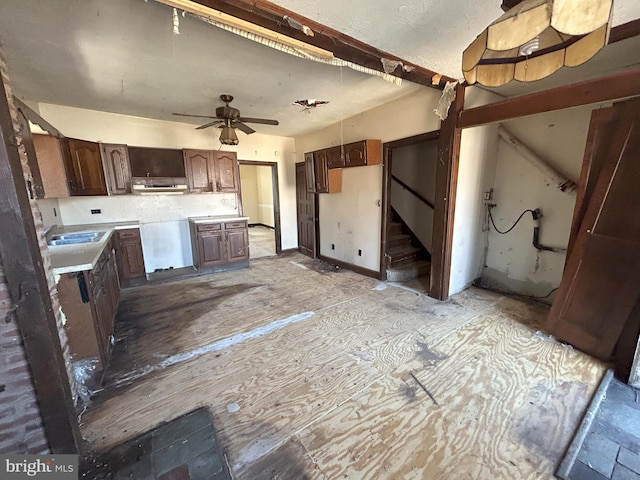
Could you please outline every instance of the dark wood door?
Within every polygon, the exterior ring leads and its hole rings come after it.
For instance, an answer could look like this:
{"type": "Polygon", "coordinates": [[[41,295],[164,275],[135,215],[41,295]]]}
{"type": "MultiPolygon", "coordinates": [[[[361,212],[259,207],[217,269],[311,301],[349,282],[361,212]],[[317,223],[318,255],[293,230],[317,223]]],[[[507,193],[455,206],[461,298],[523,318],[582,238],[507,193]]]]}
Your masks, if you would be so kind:
{"type": "Polygon", "coordinates": [[[187,178],[187,182],[190,192],[211,192],[214,188],[214,179],[215,173],[213,170],[213,152],[206,150],[194,150],[186,149],[183,151],[185,164],[185,173],[187,178]]]}
{"type": "Polygon", "coordinates": [[[109,193],[115,195],[127,194],[131,193],[131,172],[127,146],[114,144],[101,144],[101,150],[107,178],[107,185],[109,193]]]}
{"type": "Polygon", "coordinates": [[[198,233],[199,251],[200,259],[199,267],[210,266],[215,265],[222,262],[225,258],[223,244],[223,231],[204,231],[198,233]]]}
{"type": "Polygon", "coordinates": [[[313,258],[316,258],[316,239],[315,216],[315,194],[308,191],[306,166],[303,162],[296,165],[296,184],[297,206],[298,247],[300,252],[313,258]]]}
{"type": "Polygon", "coordinates": [[[606,359],[610,356],[622,330],[632,311],[640,293],[640,216],[637,211],[640,200],[640,169],[637,161],[640,155],[640,104],[635,100],[616,105],[612,121],[616,123],[613,129],[599,129],[612,134],[606,141],[607,147],[600,150],[605,157],[600,163],[602,167],[587,205],[567,262],[559,290],[547,320],[546,328],[557,337],[598,358],[606,359]]]}
{"type": "Polygon", "coordinates": [[[214,191],[229,193],[234,193],[238,192],[239,176],[239,168],[237,160],[237,156],[235,152],[229,152],[215,151],[213,154],[213,158],[215,174],[215,180],[214,191]]]}
{"type": "Polygon", "coordinates": [[[71,156],[72,167],[74,179],[77,184],[77,189],[73,191],[73,195],[107,195],[107,191],[104,174],[100,149],[97,143],[73,139],[69,139],[69,148],[71,156]]]}
{"type": "Polygon", "coordinates": [[[232,261],[245,260],[249,258],[248,239],[248,233],[246,228],[244,229],[232,230],[226,231],[227,257],[227,261],[232,261]]]}

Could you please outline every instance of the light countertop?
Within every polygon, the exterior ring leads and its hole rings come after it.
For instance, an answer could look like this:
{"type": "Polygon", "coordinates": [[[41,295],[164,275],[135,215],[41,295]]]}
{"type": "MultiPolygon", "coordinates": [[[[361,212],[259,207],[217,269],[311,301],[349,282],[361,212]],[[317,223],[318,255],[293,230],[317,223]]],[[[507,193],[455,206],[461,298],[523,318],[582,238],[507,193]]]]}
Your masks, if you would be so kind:
{"type": "Polygon", "coordinates": [[[240,221],[247,220],[250,218],[245,216],[231,215],[225,215],[221,216],[203,216],[189,217],[188,220],[193,223],[218,223],[232,221],[240,221]]]}
{"type": "Polygon", "coordinates": [[[49,236],[58,234],[88,232],[105,232],[100,241],[68,245],[48,246],[54,274],[60,275],[62,274],[90,270],[94,267],[110,238],[115,230],[133,228],[139,228],[138,221],[129,222],[107,223],[84,225],[73,225],[56,228],[49,233],[49,236]]]}

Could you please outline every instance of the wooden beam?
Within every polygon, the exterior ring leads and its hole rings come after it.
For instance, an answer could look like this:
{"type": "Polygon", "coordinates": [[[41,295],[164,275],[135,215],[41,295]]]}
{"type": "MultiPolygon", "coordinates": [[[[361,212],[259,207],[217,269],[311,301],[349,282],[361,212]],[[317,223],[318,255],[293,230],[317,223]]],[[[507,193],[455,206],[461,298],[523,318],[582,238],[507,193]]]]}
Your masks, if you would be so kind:
{"type": "Polygon", "coordinates": [[[615,27],[611,28],[610,33],[608,45],[617,42],[640,35],[640,18],[626,23],[619,25],[615,27]]]}
{"type": "Polygon", "coordinates": [[[461,111],[458,120],[458,128],[466,128],[536,114],[629,97],[640,95],[640,67],[635,69],[543,91],[511,98],[494,103],[461,111]]]}
{"type": "MultiPolygon", "coordinates": [[[[401,58],[378,49],[333,29],[274,4],[265,0],[192,0],[192,3],[207,7],[277,33],[331,52],[339,58],[380,72],[384,71],[381,61],[383,58],[400,62],[413,69],[408,72],[399,67],[392,74],[406,80],[441,90],[447,81],[455,81],[452,78],[440,75],[435,72],[409,62],[401,58]],[[313,32],[314,36],[308,36],[302,31],[291,26],[284,17],[288,17],[295,23],[309,27],[313,32]]],[[[158,0],[161,4],[169,1],[158,0]]]]}
{"type": "Polygon", "coordinates": [[[63,134],[60,132],[48,122],[41,117],[38,113],[15,96],[13,96],[13,100],[14,104],[18,110],[22,112],[27,119],[31,122],[37,125],[43,129],[53,136],[57,138],[65,138],[63,134]]]}
{"type": "Polygon", "coordinates": [[[16,146],[14,130],[4,84],[0,79],[0,226],[0,254],[14,307],[14,314],[22,336],[47,437],[51,450],[55,453],[76,453],[81,443],[81,438],[49,291],[22,168],[20,156],[16,146]]]}
{"type": "Polygon", "coordinates": [[[440,132],[436,173],[436,193],[433,225],[430,296],[442,300],[448,299],[449,295],[453,231],[461,136],[461,130],[457,124],[458,114],[464,107],[465,85],[461,84],[456,87],[456,97],[450,107],[448,117],[442,122],[440,132]]]}

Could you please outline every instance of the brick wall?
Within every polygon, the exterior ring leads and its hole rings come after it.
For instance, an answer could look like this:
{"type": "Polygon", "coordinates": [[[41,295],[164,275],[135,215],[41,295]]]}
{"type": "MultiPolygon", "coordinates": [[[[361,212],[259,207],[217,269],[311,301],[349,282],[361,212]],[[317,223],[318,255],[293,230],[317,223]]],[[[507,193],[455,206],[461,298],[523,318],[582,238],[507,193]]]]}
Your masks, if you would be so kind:
{"type": "Polygon", "coordinates": [[[11,315],[7,316],[12,305],[0,258],[0,453],[47,453],[49,449],[42,422],[30,373],[18,327],[15,321],[11,315]],[[11,319],[8,323],[5,318],[11,319]]]}
{"type": "MultiPolygon", "coordinates": [[[[12,304],[2,267],[0,258],[0,453],[45,453],[49,450],[21,337],[16,323],[11,315],[7,316],[12,304]]],[[[34,198],[30,204],[41,253],[43,265],[46,275],[60,340],[71,390],[75,394],[75,383],[67,337],[63,327],[62,312],[58,301],[56,285],[51,269],[51,262],[45,238],[42,217],[34,198]]],[[[10,110],[15,126],[17,125],[17,112],[13,103],[12,94],[5,61],[0,47],[0,72],[7,96],[10,110]]],[[[16,127],[16,138],[26,181],[31,178],[25,150],[21,143],[20,130],[16,127]]]]}

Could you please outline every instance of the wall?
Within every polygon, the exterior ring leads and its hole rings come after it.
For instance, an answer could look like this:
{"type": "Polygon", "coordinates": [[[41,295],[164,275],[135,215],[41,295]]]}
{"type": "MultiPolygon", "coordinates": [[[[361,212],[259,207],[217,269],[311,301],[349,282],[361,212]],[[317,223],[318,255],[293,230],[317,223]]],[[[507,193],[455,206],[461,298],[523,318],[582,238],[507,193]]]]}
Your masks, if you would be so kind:
{"type": "Polygon", "coordinates": [[[242,190],[243,215],[249,216],[249,224],[261,224],[275,228],[274,210],[272,180],[272,168],[268,166],[258,165],[241,165],[240,170],[242,190]]]}
{"type": "Polygon", "coordinates": [[[265,166],[257,166],[258,207],[259,211],[259,223],[271,227],[275,228],[274,209],[272,178],[272,171],[271,167],[265,166]]]}
{"type": "Polygon", "coordinates": [[[242,193],[243,216],[244,215],[249,217],[249,224],[255,224],[260,223],[260,219],[258,203],[257,166],[240,165],[240,174],[242,193]]]}
{"type": "MultiPolygon", "coordinates": [[[[479,276],[484,265],[485,250],[487,245],[486,233],[483,229],[485,211],[483,195],[493,184],[497,153],[497,123],[463,130],[461,138],[460,155],[453,230],[451,268],[449,294],[452,295],[466,288],[479,276]]],[[[466,88],[465,109],[494,102],[500,99],[497,95],[474,87],[466,88]]]]}
{"type": "MultiPolygon", "coordinates": [[[[392,160],[392,174],[432,203],[435,203],[436,169],[438,150],[438,140],[393,149],[392,160]]],[[[434,210],[398,183],[392,180],[391,189],[391,205],[428,251],[432,252],[432,243],[434,210]]]]}
{"type": "MultiPolygon", "coordinates": [[[[540,231],[540,244],[556,247],[567,247],[576,195],[563,193],[540,172],[504,142],[500,140],[494,183],[494,204],[493,215],[498,228],[505,230],[510,227],[523,210],[540,208],[543,214],[540,231]]],[[[565,253],[539,252],[532,245],[533,226],[531,215],[527,214],[509,234],[501,235],[491,228],[488,235],[488,248],[485,268],[482,273],[482,281],[487,286],[534,296],[543,296],[559,285],[564,267],[565,253]]],[[[550,164],[576,182],[579,178],[592,108],[587,106],[526,117],[506,122],[505,127],[524,143],[548,160],[550,164]]]]}
{"type": "MultiPolygon", "coordinates": [[[[170,148],[221,149],[216,130],[195,130],[195,125],[150,119],[41,103],[38,109],[40,114],[66,136],[88,140],[110,143],[123,143],[134,146],[152,146],[170,148]]],[[[294,142],[293,138],[255,133],[247,136],[239,132],[240,144],[234,147],[224,146],[224,150],[237,151],[238,160],[278,162],[278,186],[281,204],[282,249],[297,248],[296,200],[295,193],[295,161],[294,142]]],[[[211,204],[211,198],[203,201],[211,204]]]]}
{"type": "MultiPolygon", "coordinates": [[[[375,271],[380,269],[381,208],[377,202],[382,198],[382,165],[343,169],[342,193],[319,194],[320,254],[375,271]],[[362,249],[362,256],[357,255],[358,249],[362,249]],[[337,247],[331,251],[332,242],[337,247]]],[[[304,162],[304,153],[335,145],[366,139],[381,139],[383,143],[439,129],[440,121],[433,111],[441,94],[435,89],[426,88],[346,119],[320,131],[295,138],[296,162],[304,162]]]]}

